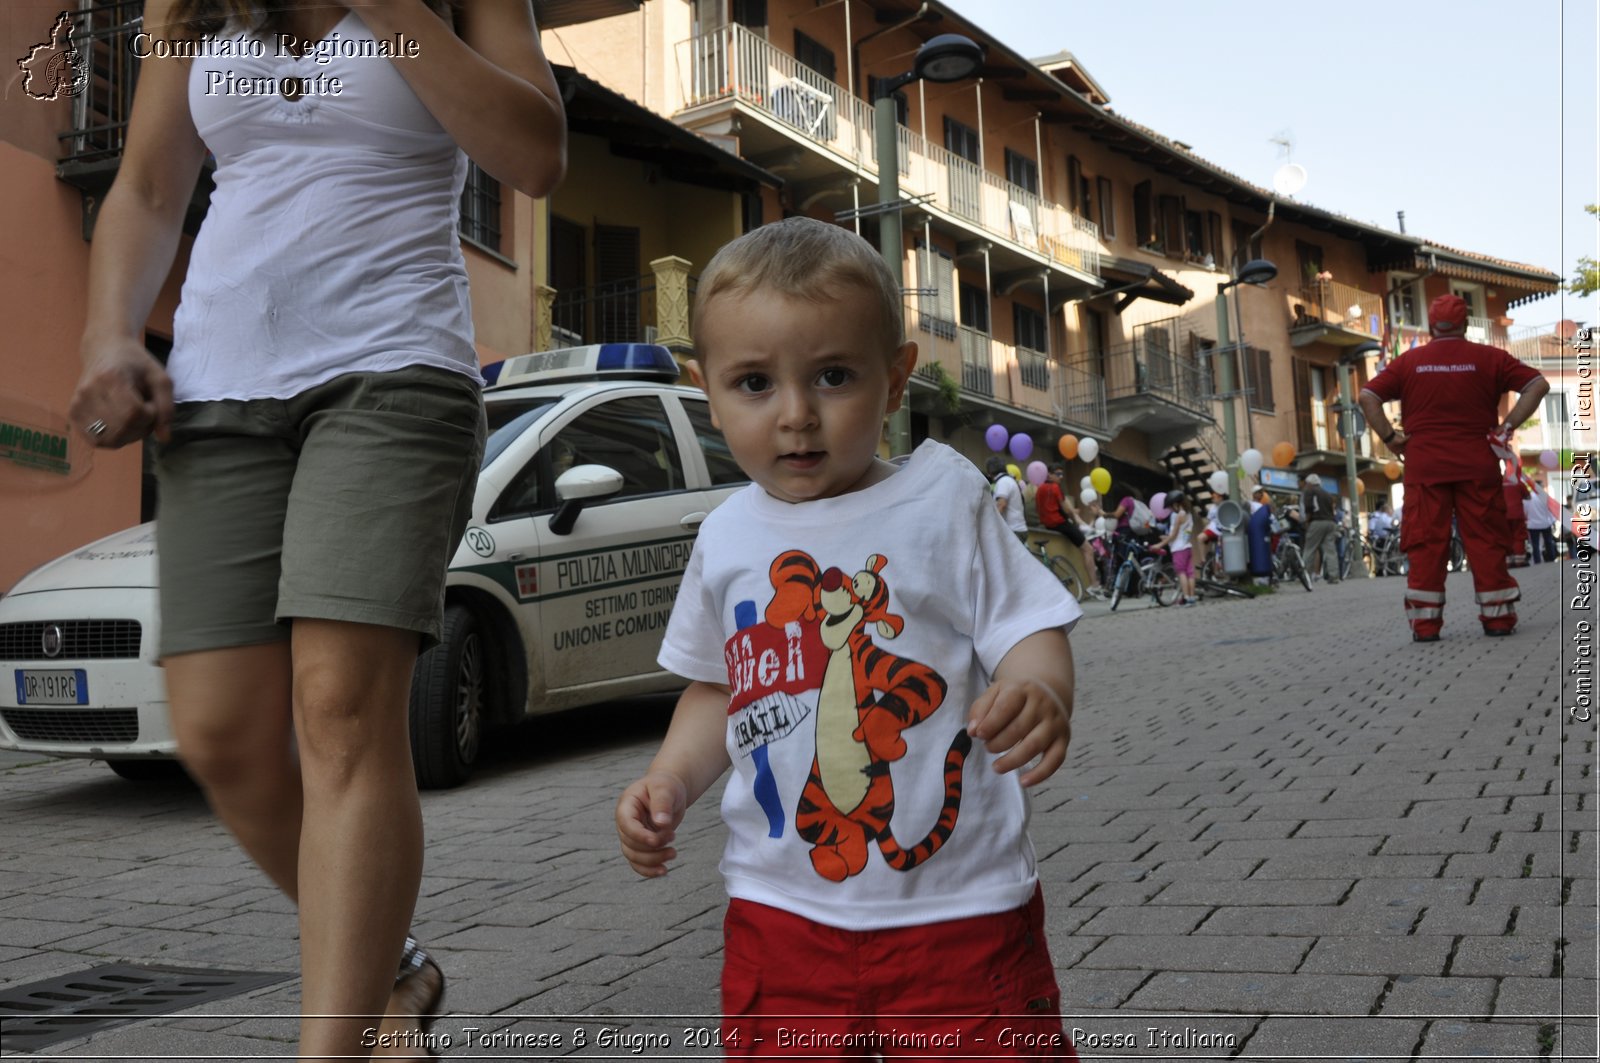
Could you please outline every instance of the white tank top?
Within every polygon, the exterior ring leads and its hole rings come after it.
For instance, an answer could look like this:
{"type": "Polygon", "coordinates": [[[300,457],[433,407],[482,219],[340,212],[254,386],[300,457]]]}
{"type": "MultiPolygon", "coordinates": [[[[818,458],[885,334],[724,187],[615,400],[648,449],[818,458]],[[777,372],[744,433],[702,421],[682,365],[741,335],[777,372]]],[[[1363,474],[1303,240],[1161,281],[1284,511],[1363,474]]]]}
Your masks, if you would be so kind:
{"type": "Polygon", "coordinates": [[[193,124],[216,159],[215,192],[194,245],[175,320],[169,367],[177,401],[290,397],[344,373],[386,371],[420,364],[454,370],[479,380],[465,269],[457,232],[459,201],[466,173],[466,157],[406,84],[395,64],[420,60],[359,54],[360,43],[375,39],[354,10],[332,30],[319,53],[300,58],[280,53],[277,37],[242,35],[235,24],[210,41],[216,51],[243,40],[247,54],[203,55],[192,60],[188,89],[193,124]],[[287,99],[279,89],[285,76],[302,79],[304,94],[287,99]]]}

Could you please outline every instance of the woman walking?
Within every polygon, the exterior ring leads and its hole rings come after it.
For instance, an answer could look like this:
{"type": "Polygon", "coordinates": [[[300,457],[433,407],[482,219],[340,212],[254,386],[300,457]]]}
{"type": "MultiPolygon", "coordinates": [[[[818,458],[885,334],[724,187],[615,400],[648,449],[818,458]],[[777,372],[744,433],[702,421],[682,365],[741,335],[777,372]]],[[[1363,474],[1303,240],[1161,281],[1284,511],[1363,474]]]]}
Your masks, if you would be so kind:
{"type": "Polygon", "coordinates": [[[95,445],[116,447],[154,433],[158,446],[161,652],[180,757],[252,860],[299,906],[302,981],[301,1059],[366,1057],[378,1033],[426,1030],[444,995],[444,974],[407,936],[422,871],[422,823],[409,754],[407,706],[413,659],[440,635],[444,571],[468,515],[485,431],[457,215],[467,158],[529,195],[545,195],[565,172],[565,115],[526,0],[148,0],[142,30],[147,44],[121,168],[98,219],[74,421],[95,445]],[[144,350],[142,329],[177,250],[184,215],[207,151],[217,160],[209,212],[193,246],[165,370],[144,350]]]}

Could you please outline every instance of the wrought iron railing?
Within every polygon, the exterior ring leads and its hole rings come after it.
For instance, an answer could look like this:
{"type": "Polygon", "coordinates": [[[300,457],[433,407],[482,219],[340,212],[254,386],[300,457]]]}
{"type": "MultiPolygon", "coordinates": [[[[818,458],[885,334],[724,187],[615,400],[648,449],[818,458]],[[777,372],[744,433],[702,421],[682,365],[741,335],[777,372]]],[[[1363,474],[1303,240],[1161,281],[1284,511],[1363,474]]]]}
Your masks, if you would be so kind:
{"type": "Polygon", "coordinates": [[[1336,327],[1377,337],[1383,333],[1382,296],[1336,281],[1312,281],[1295,293],[1288,293],[1291,315],[1291,330],[1316,325],[1336,327]]]}
{"type": "MultiPolygon", "coordinates": [[[[655,274],[579,288],[566,289],[556,292],[551,308],[553,346],[559,347],[595,343],[653,342],[657,339],[657,290],[655,274]]],[[[698,278],[689,277],[690,306],[698,278]]]]}
{"type": "Polygon", "coordinates": [[[122,152],[139,66],[130,40],[142,28],[144,0],[97,0],[78,14],[72,41],[89,65],[89,77],[73,103],[73,128],[60,138],[65,142],[64,162],[89,163],[119,156],[122,152]]]}
{"type": "Polygon", "coordinates": [[[961,381],[963,389],[982,395],[993,397],[995,392],[992,337],[988,334],[966,326],[957,326],[957,337],[961,355],[962,374],[961,381]]]}
{"type": "Polygon", "coordinates": [[[1106,381],[1100,374],[1080,364],[1059,364],[1055,366],[1056,376],[1055,405],[1062,419],[1069,423],[1103,431],[1109,428],[1106,406],[1106,381]]]}
{"type": "MultiPolygon", "coordinates": [[[[877,172],[872,106],[743,27],[731,24],[679,43],[680,66],[686,110],[729,99],[767,114],[811,142],[834,153],[843,164],[877,172]]],[[[1000,238],[1045,257],[1064,268],[1095,276],[1100,275],[1098,227],[1092,222],[958,156],[902,125],[897,129],[902,191],[1000,238]]]]}

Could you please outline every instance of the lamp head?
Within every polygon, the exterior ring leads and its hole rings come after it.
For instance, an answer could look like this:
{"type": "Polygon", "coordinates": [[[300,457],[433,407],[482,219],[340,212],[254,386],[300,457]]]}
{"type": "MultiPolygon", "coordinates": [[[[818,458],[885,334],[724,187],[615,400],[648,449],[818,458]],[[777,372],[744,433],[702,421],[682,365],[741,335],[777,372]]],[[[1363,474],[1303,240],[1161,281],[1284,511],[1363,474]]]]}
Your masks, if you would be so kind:
{"type": "Polygon", "coordinates": [[[941,34],[930,39],[919,48],[914,59],[913,72],[915,77],[938,83],[948,83],[972,77],[983,63],[984,49],[965,36],[954,34],[941,34]]]}
{"type": "Polygon", "coordinates": [[[1364,341],[1346,350],[1340,357],[1341,364],[1353,366],[1359,365],[1369,356],[1375,354],[1381,354],[1383,348],[1381,344],[1373,341],[1364,341]]]}
{"type": "Polygon", "coordinates": [[[1236,283],[1249,284],[1263,284],[1275,278],[1279,272],[1275,264],[1268,260],[1263,259],[1249,260],[1242,266],[1236,279],[1236,283]]]}

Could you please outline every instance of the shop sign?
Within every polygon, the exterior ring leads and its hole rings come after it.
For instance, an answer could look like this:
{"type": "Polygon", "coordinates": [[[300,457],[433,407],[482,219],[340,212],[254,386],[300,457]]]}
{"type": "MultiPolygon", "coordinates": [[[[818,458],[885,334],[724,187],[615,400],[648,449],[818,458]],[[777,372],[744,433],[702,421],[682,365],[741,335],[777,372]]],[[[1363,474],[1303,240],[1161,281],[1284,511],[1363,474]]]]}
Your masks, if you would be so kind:
{"type": "Polygon", "coordinates": [[[26,481],[40,487],[48,483],[63,484],[76,480],[89,470],[91,449],[85,441],[75,436],[66,418],[41,405],[14,397],[4,396],[0,398],[0,486],[10,481],[18,485],[26,481]]]}

